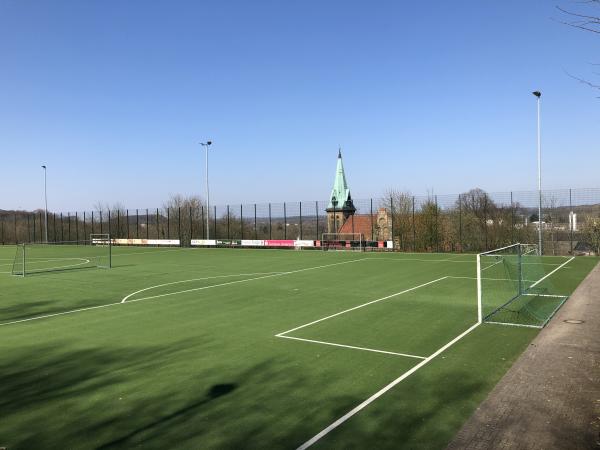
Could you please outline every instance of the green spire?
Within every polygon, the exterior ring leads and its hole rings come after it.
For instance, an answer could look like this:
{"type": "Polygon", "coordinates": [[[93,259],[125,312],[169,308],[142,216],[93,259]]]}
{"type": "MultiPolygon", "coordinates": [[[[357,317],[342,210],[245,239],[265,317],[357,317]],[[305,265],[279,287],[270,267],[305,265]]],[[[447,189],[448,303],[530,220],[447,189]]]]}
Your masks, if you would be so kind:
{"type": "Polygon", "coordinates": [[[334,209],[333,199],[337,201],[335,207],[336,210],[350,209],[354,210],[350,193],[347,183],[343,166],[341,152],[341,147],[338,152],[338,155],[335,180],[329,200],[328,207],[327,209],[334,209]]]}

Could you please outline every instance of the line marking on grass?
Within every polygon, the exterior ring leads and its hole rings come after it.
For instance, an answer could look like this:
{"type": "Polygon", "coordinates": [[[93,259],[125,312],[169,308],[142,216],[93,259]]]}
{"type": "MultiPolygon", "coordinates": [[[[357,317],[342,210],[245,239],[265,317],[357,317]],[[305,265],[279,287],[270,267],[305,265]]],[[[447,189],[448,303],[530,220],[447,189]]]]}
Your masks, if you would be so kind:
{"type": "MultiPolygon", "coordinates": [[[[79,308],[72,310],[38,316],[1,323],[0,326],[8,325],[32,321],[81,312],[124,304],[121,300],[120,302],[93,306],[89,307],[79,308]]],[[[330,264],[305,268],[286,272],[282,272],[264,276],[229,283],[225,283],[217,285],[213,285],[208,287],[216,287],[239,282],[248,281],[289,274],[321,268],[361,261],[366,259],[362,258],[361,259],[357,259],[330,264]]],[[[139,301],[159,297],[161,296],[154,296],[131,300],[127,304],[139,301]]]]}
{"type": "MultiPolygon", "coordinates": [[[[483,277],[480,279],[484,280],[499,281],[515,281],[517,280],[506,278],[497,278],[483,277]]],[[[462,279],[477,280],[477,277],[461,276],[448,276],[448,278],[457,279],[462,279]]],[[[522,280],[525,281],[534,283],[534,280],[522,280]]]]}
{"type": "Polygon", "coordinates": [[[374,300],[368,302],[339,312],[316,320],[277,334],[274,336],[281,337],[289,333],[329,319],[364,307],[390,298],[395,297],[420,288],[443,280],[449,277],[445,276],[422,284],[399,292],[374,300]]]}
{"type": "Polygon", "coordinates": [[[257,273],[245,273],[226,275],[222,275],[206,277],[190,279],[160,284],[141,289],[130,294],[125,297],[121,300],[121,303],[125,303],[126,300],[135,295],[142,292],[160,287],[177,284],[190,282],[221,278],[229,278],[239,276],[247,276],[262,275],[275,274],[279,274],[282,272],[259,272],[257,273]]]}
{"type": "Polygon", "coordinates": [[[0,323],[0,326],[4,326],[8,325],[15,324],[37,320],[76,313],[86,311],[108,307],[112,306],[121,305],[119,301],[118,303],[113,303],[82,308],[56,313],[48,314],[22,319],[20,319],[8,322],[0,323]]]}
{"type": "Polygon", "coordinates": [[[301,341],[326,345],[345,348],[380,353],[411,358],[422,359],[426,359],[426,357],[415,355],[388,351],[362,347],[348,345],[329,342],[309,339],[302,338],[290,336],[280,335],[276,335],[276,337],[301,341]]]}
{"type": "MultiPolygon", "coordinates": [[[[137,299],[129,300],[129,303],[134,302],[180,294],[183,293],[199,291],[217,287],[225,286],[263,279],[297,273],[305,271],[351,263],[366,260],[366,258],[361,258],[352,260],[317,266],[290,271],[274,273],[257,277],[242,280],[238,280],[224,283],[197,288],[188,289],[184,290],[144,297],[137,299]]],[[[121,300],[121,303],[124,303],[132,295],[130,295],[121,300]]]]}
{"type": "Polygon", "coordinates": [[[297,448],[303,450],[311,446],[359,412],[408,377],[427,364],[435,358],[479,326],[481,324],[477,323],[440,348],[438,350],[393,381],[371,396],[331,424],[297,448]]]}
{"type": "Polygon", "coordinates": [[[530,287],[530,288],[534,287],[550,276],[563,267],[574,259],[575,259],[575,257],[571,257],[571,258],[543,277],[534,283],[530,287]]]}

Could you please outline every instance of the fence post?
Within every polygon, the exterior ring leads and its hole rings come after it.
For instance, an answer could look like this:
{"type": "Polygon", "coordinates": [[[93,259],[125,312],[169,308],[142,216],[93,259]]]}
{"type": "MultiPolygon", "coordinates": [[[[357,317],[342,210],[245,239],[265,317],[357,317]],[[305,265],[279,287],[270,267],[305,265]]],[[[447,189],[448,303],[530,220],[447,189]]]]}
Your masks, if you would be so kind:
{"type": "Polygon", "coordinates": [[[86,213],[87,212],[83,211],[83,230],[84,238],[85,240],[87,235],[86,230],[86,213]]]}
{"type": "Polygon", "coordinates": [[[462,237],[462,196],[460,193],[458,198],[459,204],[459,242],[460,250],[461,254],[463,252],[462,237]]]}
{"type": "Polygon", "coordinates": [[[315,201],[315,205],[316,221],[316,233],[315,240],[319,240],[319,222],[318,205],[318,201],[315,201]]]}
{"type": "Polygon", "coordinates": [[[147,207],[146,210],[146,239],[149,239],[149,211],[147,207]]]}
{"type": "Polygon", "coordinates": [[[204,211],[204,207],[202,204],[201,209],[201,214],[202,232],[202,239],[206,239],[205,230],[205,222],[204,211]]]}
{"type": "Polygon", "coordinates": [[[241,235],[240,239],[243,239],[244,235],[243,234],[243,204],[240,204],[240,237],[241,235]]]}
{"type": "Polygon", "coordinates": [[[136,239],[139,239],[139,212],[137,208],[136,209],[136,239]]]}
{"type": "Polygon", "coordinates": [[[167,207],[167,239],[170,239],[170,207],[167,207]]]}
{"type": "Polygon", "coordinates": [[[374,239],[374,231],[373,212],[373,201],[371,197],[370,202],[370,214],[371,232],[371,241],[375,240],[374,239]]]}
{"type": "Polygon", "coordinates": [[[157,239],[160,239],[160,228],[159,223],[160,225],[159,216],[159,210],[157,207],[156,212],[156,223],[157,239]]]}
{"type": "Polygon", "coordinates": [[[394,218],[393,201],[393,197],[390,197],[390,202],[391,220],[391,237],[392,243],[394,240],[394,218]]]}
{"type": "Polygon", "coordinates": [[[130,237],[130,223],[128,209],[126,209],[126,223],[127,235],[127,239],[131,238],[130,237]]]}
{"type": "Polygon", "coordinates": [[[68,241],[71,241],[71,219],[70,212],[67,213],[68,229],[68,241]]]}
{"type": "Polygon", "coordinates": [[[33,241],[35,244],[36,240],[36,218],[35,213],[32,214],[33,220],[33,241]]]}
{"type": "MultiPolygon", "coordinates": [[[[92,209],[91,214],[91,234],[94,234],[94,212],[92,209]]],[[[62,212],[61,214],[61,231],[62,229],[62,212]]],[[[56,236],[56,223],[54,220],[55,224],[55,238],[56,236]]],[[[56,214],[54,218],[55,220],[56,218],[56,214]]]]}
{"type": "Polygon", "coordinates": [[[269,214],[269,239],[272,239],[272,228],[271,207],[271,203],[268,204],[269,214]]]}
{"type": "Polygon", "coordinates": [[[79,241],[79,234],[78,229],[79,231],[78,220],[78,213],[76,210],[75,217],[75,221],[76,237],[76,241],[79,241]]]}
{"type": "Polygon", "coordinates": [[[511,244],[515,244],[514,233],[515,225],[514,221],[515,217],[514,210],[513,193],[511,190],[510,194],[511,210],[511,244]]]}
{"type": "Polygon", "coordinates": [[[14,228],[15,244],[18,244],[17,225],[17,216],[15,212],[14,217],[14,228]]]}
{"type": "Polygon", "coordinates": [[[573,227],[574,217],[572,207],[572,189],[569,189],[569,215],[570,243],[570,253],[572,256],[573,252],[573,227]]]}
{"type": "Polygon", "coordinates": [[[63,214],[61,211],[60,215],[61,233],[61,241],[64,242],[64,225],[63,218],[63,214]]]}
{"type": "Polygon", "coordinates": [[[436,194],[434,198],[435,200],[435,230],[436,248],[436,252],[439,253],[440,251],[439,221],[439,208],[438,204],[437,195],[436,194]]]}
{"type": "Polygon", "coordinates": [[[180,243],[180,248],[182,245],[181,226],[181,208],[179,205],[178,210],[178,236],[180,243]]]}
{"type": "Polygon", "coordinates": [[[117,209],[117,229],[115,235],[115,237],[120,237],[120,209],[117,209]]]}
{"type": "Polygon", "coordinates": [[[255,202],[254,207],[254,238],[256,241],[257,237],[257,207],[255,202]]]}
{"type": "Polygon", "coordinates": [[[302,203],[300,200],[299,205],[299,218],[300,234],[300,238],[302,241],[303,237],[302,218],[302,203]]]}
{"type": "Polygon", "coordinates": [[[189,223],[190,229],[189,228],[190,243],[190,247],[191,245],[191,240],[193,237],[193,230],[192,211],[192,206],[189,206],[189,223]]]}
{"type": "Polygon", "coordinates": [[[214,209],[214,214],[213,218],[214,224],[214,235],[215,241],[217,238],[217,209],[215,204],[214,209]]]}
{"type": "Polygon", "coordinates": [[[416,252],[416,235],[415,216],[415,198],[413,195],[412,200],[412,219],[413,239],[413,252],[416,252]]]}
{"type": "Polygon", "coordinates": [[[283,205],[284,209],[284,239],[287,239],[287,217],[286,208],[286,204],[284,201],[283,205]]]}
{"type": "Polygon", "coordinates": [[[111,212],[109,208],[108,213],[108,231],[109,237],[111,234],[111,212]]]}
{"type": "Polygon", "coordinates": [[[230,208],[228,204],[227,207],[227,239],[230,239],[230,208]]]}
{"type": "Polygon", "coordinates": [[[100,216],[100,234],[103,234],[103,217],[101,209],[99,212],[100,216]]]}
{"type": "Polygon", "coordinates": [[[483,222],[484,227],[485,247],[485,251],[489,250],[488,249],[488,244],[487,215],[487,196],[485,196],[484,201],[484,224],[483,222]]]}

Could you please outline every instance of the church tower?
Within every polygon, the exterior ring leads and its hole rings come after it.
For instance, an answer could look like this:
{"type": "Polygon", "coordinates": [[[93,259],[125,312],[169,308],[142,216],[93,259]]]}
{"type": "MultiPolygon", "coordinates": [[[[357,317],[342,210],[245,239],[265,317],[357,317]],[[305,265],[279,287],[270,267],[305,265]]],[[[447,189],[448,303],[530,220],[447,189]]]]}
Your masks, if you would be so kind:
{"type": "Polygon", "coordinates": [[[349,216],[353,216],[356,210],[353,204],[351,197],[350,191],[348,187],[342,161],[341,148],[338,153],[336,172],[333,188],[329,200],[328,206],[326,210],[328,219],[328,233],[337,233],[349,216]]]}

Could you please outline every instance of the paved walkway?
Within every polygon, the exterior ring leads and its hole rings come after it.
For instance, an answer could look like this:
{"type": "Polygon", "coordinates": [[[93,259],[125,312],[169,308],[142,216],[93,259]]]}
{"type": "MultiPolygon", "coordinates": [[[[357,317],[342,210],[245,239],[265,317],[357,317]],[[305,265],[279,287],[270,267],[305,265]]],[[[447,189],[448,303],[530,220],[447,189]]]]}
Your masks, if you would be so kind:
{"type": "Polygon", "coordinates": [[[580,285],[551,322],[540,333],[458,433],[447,449],[595,449],[600,448],[600,264],[598,264],[580,285]],[[569,319],[584,320],[584,324],[571,324],[564,322],[569,319]]]}

